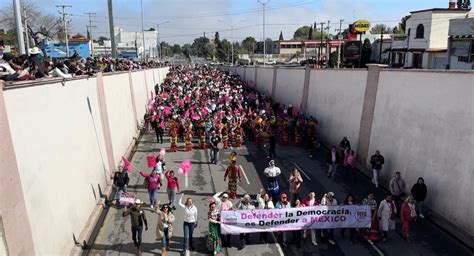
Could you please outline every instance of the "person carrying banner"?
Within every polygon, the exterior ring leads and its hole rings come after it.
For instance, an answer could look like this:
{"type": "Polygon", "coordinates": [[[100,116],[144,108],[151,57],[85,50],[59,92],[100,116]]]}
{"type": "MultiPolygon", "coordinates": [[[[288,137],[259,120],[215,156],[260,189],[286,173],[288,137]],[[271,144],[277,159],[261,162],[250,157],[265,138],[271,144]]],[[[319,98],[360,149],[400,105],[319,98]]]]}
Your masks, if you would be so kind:
{"type": "Polygon", "coordinates": [[[280,168],[275,166],[275,161],[271,160],[268,167],[264,170],[264,173],[267,178],[268,184],[268,192],[272,199],[273,200],[277,200],[278,197],[280,193],[280,189],[278,179],[279,175],[281,175],[281,171],[280,168]]]}
{"type": "MultiPolygon", "coordinates": [[[[353,205],[355,204],[355,200],[353,195],[352,194],[348,194],[344,202],[344,205],[353,205]]],[[[350,243],[354,244],[356,243],[355,239],[355,235],[356,229],[354,228],[349,228],[350,243]]],[[[344,239],[346,228],[342,228],[341,231],[341,235],[344,239]]]]}
{"type": "Polygon", "coordinates": [[[228,188],[230,195],[230,199],[235,199],[237,196],[237,182],[241,182],[242,180],[240,172],[240,168],[237,166],[236,162],[237,161],[232,159],[231,162],[227,168],[224,176],[224,180],[225,182],[227,177],[229,178],[228,183],[228,188]]]}
{"type": "MultiPolygon", "coordinates": [[[[302,240],[302,233],[307,230],[303,230],[305,231],[300,230],[296,230],[292,232],[293,234],[293,242],[298,246],[296,247],[301,248],[302,240]]],[[[292,208],[298,208],[305,207],[305,206],[301,201],[299,198],[296,198],[292,206],[292,208]]],[[[316,241],[315,238],[314,241],[316,241]]],[[[313,229],[312,231],[314,231],[313,229]]]]}
{"type": "MultiPolygon", "coordinates": [[[[320,205],[318,199],[315,194],[315,192],[309,192],[308,196],[305,198],[304,198],[302,202],[303,206],[308,207],[320,205]]],[[[310,229],[311,236],[311,240],[314,246],[317,246],[316,233],[315,229],[310,229]]],[[[303,238],[307,238],[306,237],[307,230],[304,230],[303,233],[303,238]]]]}
{"type": "Polygon", "coordinates": [[[142,240],[142,237],[143,225],[145,225],[145,229],[147,232],[148,228],[147,221],[145,213],[141,208],[142,202],[140,199],[136,199],[134,202],[133,206],[129,208],[127,205],[123,212],[121,217],[125,217],[129,215],[130,215],[131,219],[131,223],[132,239],[134,243],[135,247],[137,247],[137,252],[140,253],[140,248],[142,240]]]}
{"type": "Polygon", "coordinates": [[[120,195],[123,192],[127,192],[127,188],[129,181],[128,173],[123,171],[123,166],[118,166],[118,168],[114,175],[113,181],[113,185],[116,189],[115,197],[115,201],[116,205],[119,205],[120,195]]]}
{"type": "MultiPolygon", "coordinates": [[[[256,207],[252,204],[250,195],[246,193],[240,201],[237,207],[240,210],[254,210],[255,208],[256,207]]],[[[249,244],[249,241],[250,233],[244,233],[240,234],[240,243],[241,247],[238,249],[241,250],[246,247],[245,246],[249,244]]]]}
{"type": "Polygon", "coordinates": [[[220,227],[220,213],[216,205],[216,201],[212,201],[209,205],[208,219],[209,221],[209,234],[207,240],[207,249],[215,255],[217,255],[222,249],[220,227]]]}
{"type": "MultiPolygon", "coordinates": [[[[217,208],[220,212],[225,211],[229,211],[233,209],[233,205],[232,201],[229,200],[229,196],[227,193],[219,192],[214,195],[213,194],[213,199],[216,203],[217,204],[217,208]],[[217,196],[222,195],[222,200],[217,196]]],[[[222,235],[223,246],[226,247],[231,247],[231,235],[229,234],[225,234],[227,235],[222,235]]]]}
{"type": "Polygon", "coordinates": [[[371,225],[369,229],[365,229],[363,230],[365,238],[372,241],[378,241],[379,239],[379,223],[377,215],[377,203],[375,199],[374,198],[374,193],[372,192],[368,192],[367,198],[363,199],[361,203],[363,205],[369,205],[371,209],[371,225]]]}
{"type": "MultiPolygon", "coordinates": [[[[290,203],[287,199],[287,195],[284,193],[283,192],[280,196],[281,200],[276,203],[275,208],[281,209],[284,208],[291,208],[291,204],[290,203]]],[[[287,243],[287,233],[288,232],[284,231],[282,233],[282,244],[285,248],[287,246],[286,241],[287,243]]]]}
{"type": "MultiPolygon", "coordinates": [[[[321,205],[338,205],[338,204],[337,200],[333,197],[335,196],[333,192],[327,192],[329,193],[325,194],[321,201],[321,205]]],[[[328,229],[329,236],[329,240],[328,240],[331,245],[335,245],[334,236],[334,229],[328,229]]]]}
{"type": "MultiPolygon", "coordinates": [[[[264,189],[262,187],[259,193],[256,198],[257,198],[258,204],[258,208],[261,209],[274,209],[274,205],[268,193],[264,193],[264,189]]],[[[260,243],[267,243],[268,241],[268,232],[262,232],[260,233],[260,237],[259,239],[260,243]]]]}

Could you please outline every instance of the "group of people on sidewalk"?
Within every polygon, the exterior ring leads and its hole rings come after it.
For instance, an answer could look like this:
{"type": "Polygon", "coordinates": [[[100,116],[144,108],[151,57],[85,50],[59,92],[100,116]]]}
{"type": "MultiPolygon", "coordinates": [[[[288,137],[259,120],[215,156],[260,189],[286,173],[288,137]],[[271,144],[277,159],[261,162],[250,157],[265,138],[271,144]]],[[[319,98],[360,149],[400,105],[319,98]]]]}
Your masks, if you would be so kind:
{"type": "MultiPolygon", "coordinates": [[[[163,83],[155,88],[154,97],[147,102],[148,110],[145,116],[145,126],[155,131],[158,143],[163,143],[163,133],[168,132],[171,141],[169,151],[174,152],[180,149],[179,141],[184,142],[182,149],[187,151],[210,149],[210,163],[217,165],[220,161],[219,152],[224,149],[238,148],[245,143],[252,142],[258,147],[268,148],[269,166],[263,170],[268,185],[266,190],[262,189],[253,201],[248,193],[238,199],[237,188],[242,179],[236,153],[232,152],[229,158],[229,166],[225,169],[224,182],[228,180],[228,191],[218,193],[209,200],[207,249],[214,254],[231,245],[231,235],[221,235],[220,230],[220,215],[222,211],[257,208],[262,209],[304,207],[320,205],[338,205],[334,192],[328,192],[321,196],[321,201],[313,191],[301,199],[300,192],[304,181],[298,169],[293,169],[288,180],[289,186],[288,194],[282,192],[279,182],[281,171],[275,161],[277,140],[283,146],[290,145],[292,140],[294,146],[306,146],[310,157],[316,153],[315,148],[319,147],[319,140],[316,130],[319,121],[313,117],[306,118],[292,105],[286,106],[257,91],[255,87],[243,82],[236,76],[231,76],[209,67],[194,67],[189,65],[172,67],[163,83]],[[198,138],[198,144],[193,146],[193,138],[198,138]]],[[[364,204],[371,206],[373,219],[371,228],[364,230],[349,229],[349,239],[355,244],[357,235],[364,235],[369,238],[381,228],[385,241],[399,211],[403,222],[403,232],[406,238],[410,240],[410,223],[418,216],[423,218],[423,202],[426,197],[426,187],[421,177],[412,189],[412,195],[408,196],[401,206],[397,206],[398,201],[405,197],[405,183],[398,172],[390,184],[391,193],[378,206],[373,193],[369,193],[365,199],[359,202],[353,194],[347,195],[343,205],[364,204]]],[[[151,208],[158,214],[157,237],[162,241],[162,249],[165,254],[172,235],[176,194],[179,190],[179,183],[172,170],[166,169],[163,156],[156,158],[157,166],[149,173],[139,172],[145,179],[145,186],[149,194],[151,208]],[[160,205],[156,195],[162,184],[166,177],[169,204],[160,205]]],[[[328,176],[335,181],[339,163],[354,176],[356,158],[348,140],[345,136],[339,145],[341,152],[334,146],[327,156],[328,176]]],[[[185,204],[182,203],[183,194],[177,204],[184,210],[185,216],[183,223],[183,252],[194,250],[193,233],[198,223],[198,211],[191,198],[187,198],[185,204]]],[[[132,232],[135,245],[140,247],[142,227],[148,228],[145,214],[141,207],[142,202],[138,199],[133,206],[125,209],[123,216],[131,215],[132,221],[132,232]]],[[[317,231],[312,229],[280,233],[281,241],[284,246],[291,241],[298,244],[310,233],[312,244],[317,245],[317,231]]],[[[121,167],[114,178],[114,183],[117,188],[116,200],[122,192],[127,192],[128,177],[121,167]]],[[[373,171],[373,182],[378,188],[378,175],[384,163],[383,157],[378,150],[370,159],[373,171]]],[[[334,229],[321,230],[321,236],[327,237],[330,244],[335,245],[334,229]]],[[[240,234],[240,247],[244,248],[250,241],[250,234],[240,234]]],[[[268,233],[263,232],[258,236],[261,242],[269,242],[268,233]]],[[[341,236],[345,235],[347,229],[341,229],[341,236]]]]}

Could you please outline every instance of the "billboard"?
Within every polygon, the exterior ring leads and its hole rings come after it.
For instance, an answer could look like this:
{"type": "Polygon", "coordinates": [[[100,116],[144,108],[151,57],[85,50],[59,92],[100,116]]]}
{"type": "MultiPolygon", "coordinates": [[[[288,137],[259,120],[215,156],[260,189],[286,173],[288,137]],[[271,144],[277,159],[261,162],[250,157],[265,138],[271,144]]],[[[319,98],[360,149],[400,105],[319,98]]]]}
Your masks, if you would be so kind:
{"type": "Polygon", "coordinates": [[[362,42],[360,41],[349,41],[344,44],[344,58],[347,60],[358,60],[359,58],[360,53],[360,49],[362,42]]]}

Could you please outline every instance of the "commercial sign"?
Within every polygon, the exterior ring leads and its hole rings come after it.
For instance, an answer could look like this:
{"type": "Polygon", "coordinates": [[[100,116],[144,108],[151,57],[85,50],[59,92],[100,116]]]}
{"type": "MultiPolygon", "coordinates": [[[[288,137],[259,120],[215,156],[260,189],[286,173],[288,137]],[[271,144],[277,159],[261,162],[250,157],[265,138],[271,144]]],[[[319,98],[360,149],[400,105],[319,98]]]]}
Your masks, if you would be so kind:
{"type": "Polygon", "coordinates": [[[343,54],[344,52],[344,58],[347,60],[358,60],[359,58],[360,53],[361,41],[349,41],[344,44],[344,49],[343,54]]]}
{"type": "Polygon", "coordinates": [[[339,228],[369,228],[371,224],[371,210],[369,205],[345,205],[343,206],[319,206],[294,208],[272,209],[239,210],[233,211],[221,211],[221,232],[224,234],[236,234],[245,233],[268,232],[293,230],[316,229],[339,228]]]}
{"type": "Polygon", "coordinates": [[[370,28],[370,22],[365,20],[359,20],[353,23],[353,28],[355,31],[360,33],[368,31],[370,28]]]}

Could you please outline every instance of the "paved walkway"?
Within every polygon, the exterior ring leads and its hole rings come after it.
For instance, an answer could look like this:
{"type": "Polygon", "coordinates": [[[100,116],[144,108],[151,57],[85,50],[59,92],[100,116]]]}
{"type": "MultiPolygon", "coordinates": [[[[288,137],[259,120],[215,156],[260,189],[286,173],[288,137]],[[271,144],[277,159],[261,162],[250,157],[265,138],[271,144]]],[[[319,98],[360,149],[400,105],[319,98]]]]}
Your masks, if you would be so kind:
{"type": "MultiPolygon", "coordinates": [[[[359,241],[354,246],[349,242],[348,233],[344,239],[336,229],[335,233],[336,245],[331,247],[327,242],[318,237],[318,246],[314,246],[307,240],[300,249],[293,245],[282,247],[278,243],[258,244],[258,235],[251,235],[251,244],[242,250],[238,250],[239,239],[237,235],[232,237],[232,248],[226,249],[219,255],[361,255],[473,255],[473,253],[426,220],[421,220],[413,224],[414,242],[408,243],[401,238],[399,223],[396,231],[390,232],[388,242],[373,245],[364,240],[359,241]]],[[[199,211],[199,224],[195,232],[195,242],[196,251],[191,255],[207,255],[205,240],[208,233],[208,223],[207,219],[208,199],[217,191],[225,191],[228,183],[223,181],[224,172],[228,162],[227,160],[230,150],[221,151],[221,161],[220,165],[209,164],[208,151],[194,150],[190,152],[181,151],[174,153],[166,153],[167,167],[176,170],[179,163],[184,160],[191,159],[193,163],[193,168],[188,178],[188,186],[185,187],[184,177],[180,176],[180,184],[185,195],[192,197],[199,211]]],[[[342,181],[335,183],[328,179],[325,174],[326,169],[325,160],[326,152],[323,148],[318,151],[314,160],[309,159],[305,151],[301,148],[277,146],[277,154],[276,163],[282,170],[283,176],[280,183],[283,187],[283,191],[287,191],[287,179],[292,168],[296,165],[304,172],[303,176],[304,180],[302,194],[307,194],[310,190],[315,191],[319,199],[326,192],[331,191],[335,192],[338,202],[342,202],[348,193],[353,193],[358,201],[362,200],[369,189],[375,191],[377,202],[381,201],[383,194],[382,190],[376,190],[367,178],[359,173],[355,175],[355,180],[342,181]]],[[[84,253],[92,255],[134,255],[136,250],[131,239],[129,217],[125,218],[121,217],[122,209],[110,208],[93,246],[92,250],[84,253]]],[[[247,179],[243,178],[243,182],[239,184],[238,194],[249,193],[254,197],[261,187],[266,186],[263,171],[268,162],[266,158],[265,152],[254,147],[253,143],[249,143],[244,147],[236,150],[238,154],[238,162],[244,170],[247,179]]],[[[146,155],[157,155],[161,147],[169,149],[169,143],[157,144],[153,135],[147,133],[140,142],[138,148],[131,161],[135,169],[146,170],[146,155]]],[[[149,222],[149,230],[143,233],[142,255],[160,255],[160,242],[155,241],[156,216],[151,211],[147,211],[147,218],[149,222]]],[[[183,213],[179,206],[175,212],[176,220],[169,255],[179,255],[182,247],[183,235],[182,225],[183,219],[183,213]]],[[[143,179],[135,170],[131,175],[129,190],[137,193],[138,197],[148,203],[148,196],[142,185],[143,179]]],[[[167,202],[167,197],[163,188],[158,195],[158,201],[167,202]]]]}

